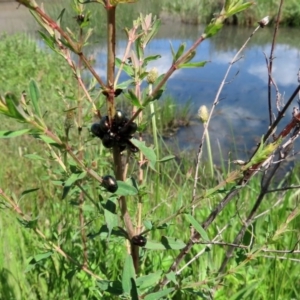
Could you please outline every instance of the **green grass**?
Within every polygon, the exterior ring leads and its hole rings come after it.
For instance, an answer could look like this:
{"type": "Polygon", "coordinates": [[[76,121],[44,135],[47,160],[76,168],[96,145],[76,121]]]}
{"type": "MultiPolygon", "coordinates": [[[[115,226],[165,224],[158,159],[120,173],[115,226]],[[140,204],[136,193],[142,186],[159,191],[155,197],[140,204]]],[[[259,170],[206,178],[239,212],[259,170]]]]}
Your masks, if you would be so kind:
{"type": "MultiPolygon", "coordinates": [[[[78,262],[82,263],[82,244],[80,233],[78,199],[81,191],[74,186],[66,198],[62,199],[63,183],[68,177],[63,173],[46,145],[30,136],[7,140],[0,139],[0,188],[13,198],[27,215],[37,220],[38,228],[45,234],[46,240],[35,234],[34,229],[20,224],[21,217],[5,207],[1,201],[0,230],[1,243],[0,252],[0,299],[112,299],[117,298],[99,288],[99,283],[57,253],[48,253],[53,250],[49,242],[56,244],[78,262]],[[27,154],[37,154],[44,159],[30,159],[27,154]],[[26,194],[22,192],[35,188],[40,189],[26,194]]],[[[179,266],[181,268],[203,250],[197,260],[183,270],[177,286],[185,287],[177,291],[172,299],[200,299],[196,292],[207,296],[214,291],[216,299],[299,299],[299,261],[280,258],[284,256],[297,259],[297,255],[262,252],[261,248],[276,249],[292,249],[298,241],[300,216],[287,223],[288,217],[299,204],[297,189],[283,193],[269,193],[264,200],[259,212],[270,211],[256,220],[243,240],[243,244],[250,248],[235,251],[222,285],[215,286],[217,272],[225,253],[223,245],[196,245],[179,266]],[[280,205],[273,205],[282,197],[280,205]]],[[[17,94],[28,90],[28,77],[36,78],[41,89],[42,109],[48,126],[63,135],[64,110],[75,104],[77,86],[65,63],[53,55],[37,47],[35,43],[21,36],[2,37],[0,44],[0,59],[1,69],[0,94],[9,90],[17,94]]],[[[149,168],[144,169],[146,181],[140,186],[142,198],[142,220],[163,224],[165,219],[190,202],[193,185],[193,173],[188,172],[194,168],[194,157],[181,155],[178,160],[172,160],[160,165],[163,172],[159,174],[149,168]]],[[[93,201],[87,200],[83,206],[88,249],[89,269],[105,280],[121,280],[123,264],[126,255],[125,239],[114,235],[108,237],[103,227],[105,223],[104,209],[117,199],[107,200],[108,195],[90,178],[82,185],[93,201]]],[[[260,177],[258,176],[231,202],[217,218],[216,222],[206,231],[211,240],[225,227],[220,241],[232,242],[243,221],[251,209],[260,190],[260,177]]],[[[84,160],[92,163],[97,174],[112,174],[113,165],[110,152],[103,148],[99,140],[91,136],[88,129],[92,121],[90,116],[85,119],[82,133],[84,142],[84,160]]],[[[139,276],[162,270],[166,272],[179,252],[175,250],[157,251],[141,250],[141,268],[139,276]]],[[[171,236],[187,242],[190,235],[190,223],[181,215],[172,219],[165,228],[153,231],[146,237],[150,240],[158,240],[163,236],[171,236]]],[[[222,193],[202,201],[196,210],[195,217],[201,224],[222,197],[222,193]]],[[[173,122],[177,109],[168,97],[162,106],[156,105],[158,124],[164,116],[168,122],[173,122]]],[[[200,167],[197,195],[201,195],[204,189],[213,187],[218,180],[207,176],[204,169],[200,167]]],[[[300,184],[297,167],[275,187],[290,183],[300,184]]],[[[138,197],[130,196],[128,200],[129,211],[137,224],[138,197]]],[[[22,124],[17,125],[0,116],[0,130],[19,128],[22,124]]],[[[75,147],[77,140],[76,128],[72,127],[69,143],[75,147]]],[[[136,163],[131,163],[128,174],[137,179],[136,163]]],[[[187,106],[181,118],[189,119],[189,111],[187,106]]],[[[225,177],[228,171],[224,165],[220,177],[225,177]]],[[[161,144],[161,153],[172,152],[161,144]]],[[[163,124],[157,127],[161,135],[165,128],[163,124]]]]}
{"type": "MultiPolygon", "coordinates": [[[[183,22],[198,24],[204,24],[209,23],[214,14],[217,14],[221,11],[223,2],[216,0],[212,1],[204,0],[206,1],[198,0],[185,1],[175,0],[163,0],[163,9],[172,15],[178,15],[183,22]]],[[[275,22],[279,5],[279,1],[265,0],[256,1],[251,8],[228,20],[227,22],[235,24],[236,23],[240,25],[254,25],[265,16],[270,16],[271,22],[275,22]]],[[[283,6],[282,15],[280,21],[281,25],[298,27],[300,24],[300,7],[298,1],[290,0],[285,0],[283,6]]]]}

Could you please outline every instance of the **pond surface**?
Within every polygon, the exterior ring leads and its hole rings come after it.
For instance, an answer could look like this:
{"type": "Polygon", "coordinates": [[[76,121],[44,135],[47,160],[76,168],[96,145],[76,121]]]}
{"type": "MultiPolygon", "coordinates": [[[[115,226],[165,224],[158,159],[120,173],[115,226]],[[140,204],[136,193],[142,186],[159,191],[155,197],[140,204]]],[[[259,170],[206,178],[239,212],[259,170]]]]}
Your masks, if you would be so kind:
{"type": "MultiPolygon", "coordinates": [[[[252,149],[267,130],[269,124],[267,103],[268,99],[266,57],[270,56],[273,29],[266,27],[255,34],[242,54],[241,58],[234,64],[222,93],[209,128],[210,136],[216,159],[219,157],[218,145],[222,145],[222,152],[226,159],[229,151],[234,152],[233,158],[243,159],[247,157],[247,151],[252,149]]],[[[192,120],[191,126],[179,130],[177,135],[168,141],[179,145],[181,149],[191,150],[197,149],[203,130],[203,126],[197,119],[197,110],[202,105],[206,105],[210,110],[217,91],[231,60],[255,28],[224,27],[219,35],[201,44],[193,61],[209,61],[204,68],[177,70],[167,84],[166,95],[170,95],[181,105],[190,100],[192,120]]],[[[300,65],[300,48],[299,29],[280,28],[274,54],[275,58],[273,62],[273,77],[285,102],[289,97],[298,84],[297,75],[300,65]]],[[[156,67],[160,74],[166,72],[171,65],[171,59],[170,42],[176,50],[183,41],[189,47],[203,31],[203,27],[187,25],[169,19],[162,22],[161,28],[156,38],[150,44],[147,50],[148,55],[159,54],[163,56],[157,61],[152,63],[150,67],[156,67]]],[[[1,3],[0,8],[0,32],[5,31],[11,33],[28,29],[25,24],[31,19],[24,7],[19,8],[16,16],[16,4],[1,3]],[[12,15],[16,18],[18,22],[12,21],[12,15]]],[[[105,76],[106,50],[103,42],[99,45],[93,46],[91,50],[96,57],[96,69],[101,76],[105,76]]],[[[117,46],[117,54],[121,59],[126,45],[125,35],[120,34],[117,46]]],[[[292,106],[287,113],[281,128],[291,120],[292,106]]],[[[274,88],[272,88],[272,97],[273,113],[277,114],[275,102],[276,96],[274,88]]],[[[296,99],[293,106],[297,106],[296,99]]]]}
{"type": "MultiPolygon", "coordinates": [[[[242,159],[247,157],[247,152],[253,148],[267,130],[269,125],[268,108],[268,75],[265,55],[269,58],[273,31],[271,27],[259,30],[253,37],[238,61],[234,64],[220,97],[220,102],[217,106],[209,128],[212,146],[216,151],[222,144],[222,154],[227,157],[229,151],[234,151],[233,157],[242,159]]],[[[172,96],[180,105],[191,101],[191,112],[194,119],[190,127],[180,129],[172,141],[180,145],[180,149],[197,149],[203,130],[203,125],[196,119],[198,108],[202,105],[206,105],[210,109],[230,62],[254,29],[249,28],[225,27],[218,36],[205,41],[201,44],[193,61],[209,61],[204,68],[177,70],[172,76],[167,85],[166,94],[172,96]]],[[[297,73],[300,67],[300,50],[299,29],[282,28],[279,32],[274,54],[275,58],[273,62],[273,78],[276,83],[281,94],[283,104],[290,97],[298,83],[297,73]]],[[[156,39],[150,43],[147,54],[151,55],[158,54],[162,56],[158,61],[152,63],[150,67],[156,67],[160,74],[166,72],[171,65],[171,57],[170,42],[176,50],[183,41],[189,48],[203,30],[202,26],[190,26],[178,23],[164,22],[156,39]]],[[[95,51],[98,63],[98,72],[104,76],[105,61],[104,57],[105,49],[98,47],[95,51]]],[[[121,58],[126,46],[126,40],[120,40],[117,46],[117,55],[121,58]]],[[[276,102],[276,92],[272,86],[272,97],[273,113],[277,115],[276,102]]],[[[280,129],[291,120],[292,106],[288,111],[280,129]]],[[[220,152],[214,151],[217,160],[220,152]]],[[[293,106],[297,106],[296,99],[293,106]]]]}

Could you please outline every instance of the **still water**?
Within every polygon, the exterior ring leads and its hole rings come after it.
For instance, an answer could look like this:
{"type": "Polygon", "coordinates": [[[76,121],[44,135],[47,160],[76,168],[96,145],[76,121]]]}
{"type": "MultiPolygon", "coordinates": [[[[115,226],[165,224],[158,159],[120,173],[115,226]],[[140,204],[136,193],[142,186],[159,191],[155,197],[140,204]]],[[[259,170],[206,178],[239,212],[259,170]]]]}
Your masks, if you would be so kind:
{"type": "MultiPolygon", "coordinates": [[[[267,80],[266,58],[270,55],[273,28],[265,28],[259,30],[253,37],[239,59],[234,65],[222,93],[209,128],[211,141],[213,149],[218,149],[218,145],[222,145],[222,152],[226,159],[229,151],[234,151],[234,158],[243,159],[247,157],[247,151],[251,150],[268,129],[267,80]]],[[[191,102],[191,113],[193,120],[190,127],[180,129],[175,137],[168,141],[180,145],[180,149],[187,150],[197,149],[203,130],[202,124],[196,118],[198,107],[205,104],[210,109],[217,91],[231,60],[252,32],[254,28],[225,27],[218,36],[205,41],[201,44],[193,61],[210,61],[204,68],[176,70],[167,85],[166,94],[172,96],[181,105],[189,101],[191,102]]],[[[289,97],[298,84],[297,74],[300,67],[300,48],[299,29],[280,28],[274,54],[275,58],[273,62],[273,77],[285,102],[289,97]]],[[[203,31],[203,27],[187,25],[169,19],[163,21],[158,35],[150,44],[147,50],[148,55],[159,54],[163,56],[157,61],[152,63],[149,68],[156,67],[160,74],[166,72],[171,65],[171,57],[170,42],[175,50],[182,42],[186,43],[187,49],[203,31]]],[[[1,3],[0,8],[0,32],[6,31],[12,33],[24,30],[32,30],[32,23],[28,27],[31,18],[27,11],[22,7],[16,10],[16,5],[1,3]]],[[[96,68],[99,75],[105,76],[106,51],[104,42],[93,46],[90,50],[96,58],[96,68]]],[[[117,44],[117,55],[122,58],[126,45],[125,35],[121,33],[117,44]]],[[[290,121],[292,106],[286,116],[281,128],[290,121]]],[[[273,113],[277,114],[275,103],[275,92],[273,88],[272,93],[273,113]]],[[[216,157],[219,157],[218,151],[214,151],[216,157]]],[[[298,105],[295,100],[294,106],[298,105]]]]}
{"type": "MultiPolygon", "coordinates": [[[[268,96],[267,85],[268,79],[265,55],[269,58],[273,31],[271,27],[259,30],[253,37],[247,47],[242,53],[240,59],[234,64],[220,97],[220,102],[217,106],[209,128],[211,141],[213,149],[218,149],[218,144],[222,145],[223,155],[227,156],[229,151],[235,152],[234,157],[241,159],[247,158],[247,151],[252,149],[267,130],[269,125],[267,100],[268,96]]],[[[205,41],[201,44],[193,61],[209,61],[204,68],[176,70],[167,85],[166,94],[172,96],[180,105],[190,101],[193,121],[189,127],[180,129],[177,135],[169,142],[180,143],[180,149],[192,150],[197,148],[203,131],[203,125],[196,119],[198,107],[205,104],[210,109],[218,89],[231,60],[252,32],[254,28],[225,27],[218,36],[205,41]]],[[[276,83],[281,94],[283,103],[288,99],[298,84],[297,74],[300,67],[300,50],[299,29],[284,28],[280,29],[274,54],[275,58],[273,62],[273,78],[276,83]]],[[[166,72],[171,65],[171,57],[170,42],[176,50],[183,41],[189,47],[204,29],[200,26],[191,26],[170,22],[164,22],[156,39],[150,43],[147,54],[151,55],[158,54],[162,56],[158,61],[152,63],[150,67],[156,67],[160,74],[166,72]]],[[[104,69],[105,61],[104,57],[105,49],[98,47],[95,52],[98,63],[98,72],[105,77],[104,69]]],[[[118,57],[122,57],[126,44],[125,40],[120,40],[117,46],[118,57]]],[[[275,102],[276,94],[273,87],[272,94],[272,102],[274,114],[277,114],[275,102]]],[[[292,106],[288,111],[282,126],[279,129],[290,121],[292,106]]],[[[219,151],[214,151],[217,159],[219,151]]],[[[293,106],[297,106],[296,99],[293,106]]]]}

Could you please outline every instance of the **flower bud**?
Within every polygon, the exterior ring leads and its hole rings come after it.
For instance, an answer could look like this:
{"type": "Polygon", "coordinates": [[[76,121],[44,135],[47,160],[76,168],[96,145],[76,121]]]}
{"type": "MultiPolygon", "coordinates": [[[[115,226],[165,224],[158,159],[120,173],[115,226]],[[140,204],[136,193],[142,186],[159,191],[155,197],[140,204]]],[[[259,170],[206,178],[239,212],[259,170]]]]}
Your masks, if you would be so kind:
{"type": "Polygon", "coordinates": [[[258,22],[258,23],[262,29],[263,28],[269,23],[269,16],[267,16],[265,17],[258,22]]]}
{"type": "Polygon", "coordinates": [[[207,107],[204,105],[200,106],[200,107],[198,111],[198,115],[200,119],[200,120],[202,123],[206,123],[208,121],[209,115],[207,107]]]}
{"type": "Polygon", "coordinates": [[[158,72],[157,68],[152,68],[149,72],[147,76],[147,82],[150,84],[154,84],[158,77],[158,72]]]}

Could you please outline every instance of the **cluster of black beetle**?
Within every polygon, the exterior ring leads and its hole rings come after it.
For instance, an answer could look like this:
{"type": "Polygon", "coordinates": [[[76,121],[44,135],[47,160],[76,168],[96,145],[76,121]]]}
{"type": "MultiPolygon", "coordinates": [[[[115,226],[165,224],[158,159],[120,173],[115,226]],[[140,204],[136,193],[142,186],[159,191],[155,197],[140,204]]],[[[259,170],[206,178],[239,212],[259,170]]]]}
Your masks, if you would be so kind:
{"type": "Polygon", "coordinates": [[[146,245],[147,241],[146,237],[145,237],[141,235],[137,235],[132,237],[131,242],[132,244],[137,246],[144,247],[146,245]]]}
{"type": "Polygon", "coordinates": [[[94,123],[91,128],[91,132],[102,140],[103,146],[107,148],[111,148],[115,146],[119,146],[122,153],[127,147],[132,153],[138,152],[138,148],[130,141],[137,129],[137,124],[134,122],[127,124],[129,120],[121,110],[117,110],[115,115],[112,121],[112,124],[110,125],[108,116],[103,116],[99,123],[94,123]]]}
{"type": "MultiPolygon", "coordinates": [[[[138,152],[138,148],[130,141],[137,129],[137,124],[134,122],[127,124],[129,120],[121,110],[117,110],[115,115],[110,125],[108,115],[101,118],[100,122],[94,123],[91,127],[91,132],[96,136],[101,139],[104,147],[109,148],[113,147],[118,146],[121,152],[125,150],[126,148],[130,151],[134,153],[138,152]]],[[[102,177],[102,186],[110,192],[114,193],[118,188],[117,182],[115,178],[111,175],[107,175],[102,177]]]]}
{"type": "MultiPolygon", "coordinates": [[[[127,124],[129,120],[121,110],[117,110],[110,126],[109,121],[108,115],[101,118],[100,122],[94,123],[91,128],[91,132],[96,136],[102,140],[103,146],[107,148],[111,148],[115,146],[119,146],[121,152],[126,149],[126,148],[132,152],[138,152],[138,148],[130,141],[137,129],[137,124],[134,122],[127,124]]],[[[116,180],[113,176],[109,175],[102,176],[102,181],[101,185],[108,191],[112,193],[116,192],[118,188],[118,185],[116,180]]],[[[134,245],[142,247],[146,246],[147,240],[144,236],[140,235],[132,236],[131,243],[134,245]]]]}

